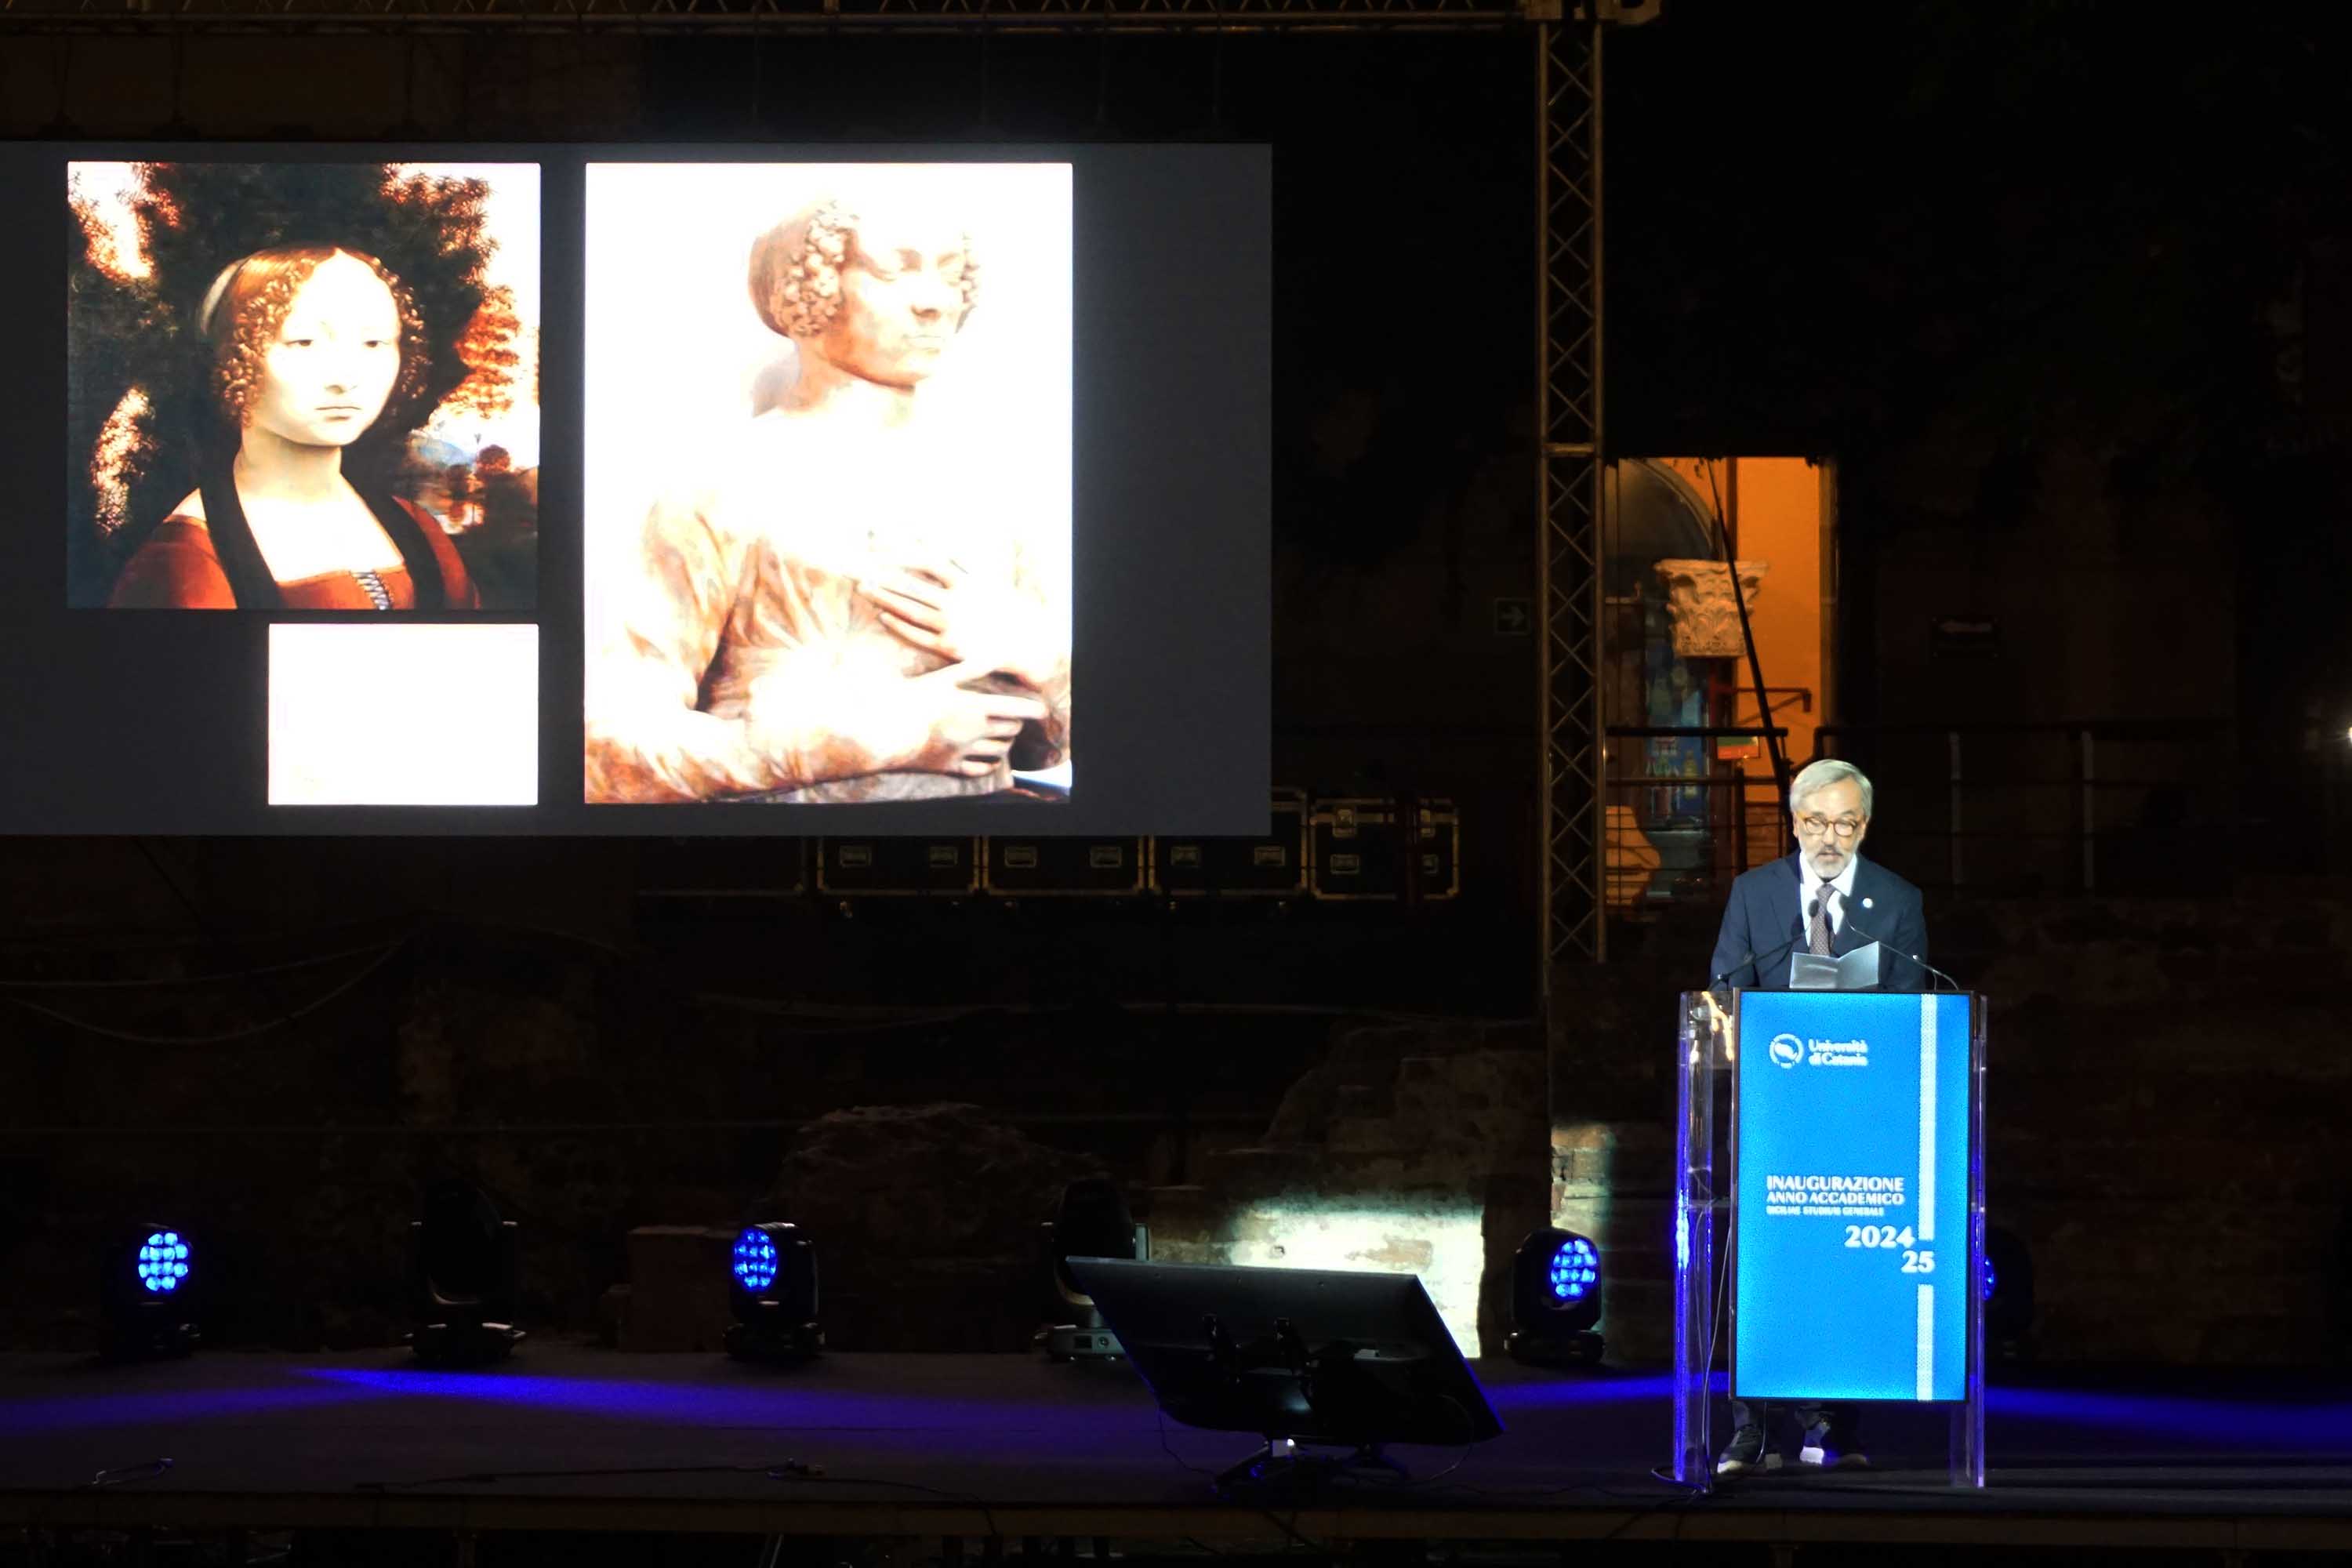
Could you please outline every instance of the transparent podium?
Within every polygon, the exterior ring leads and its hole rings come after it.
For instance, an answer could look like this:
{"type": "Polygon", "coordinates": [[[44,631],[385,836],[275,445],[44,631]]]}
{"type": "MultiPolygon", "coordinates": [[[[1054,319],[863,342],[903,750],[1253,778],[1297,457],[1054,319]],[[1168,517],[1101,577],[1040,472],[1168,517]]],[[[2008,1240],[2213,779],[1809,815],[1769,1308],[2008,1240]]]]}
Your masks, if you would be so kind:
{"type": "Polygon", "coordinates": [[[1703,1490],[1716,1486],[1716,1459],[1733,1431],[1713,1373],[1727,1358],[1732,1397],[1772,1404],[1932,1407],[1949,1418],[1937,1454],[1895,1460],[1895,1469],[1947,1468],[1953,1487],[1983,1487],[1983,1310],[1989,1280],[1984,1257],[1984,1006],[1977,994],[1727,990],[1684,994],[1679,1034],[1674,1420],[1675,1477],[1703,1490]]]}

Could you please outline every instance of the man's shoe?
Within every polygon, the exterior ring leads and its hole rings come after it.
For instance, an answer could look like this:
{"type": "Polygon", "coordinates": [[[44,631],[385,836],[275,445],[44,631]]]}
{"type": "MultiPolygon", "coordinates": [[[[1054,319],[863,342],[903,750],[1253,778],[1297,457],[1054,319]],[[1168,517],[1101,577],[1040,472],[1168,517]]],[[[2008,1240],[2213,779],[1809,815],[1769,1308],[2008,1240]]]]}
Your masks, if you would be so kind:
{"type": "Polygon", "coordinates": [[[1850,1470],[1868,1468],[1868,1457],[1858,1451],[1835,1449],[1816,1442],[1809,1442],[1800,1449],[1799,1463],[1805,1467],[1829,1469],[1850,1470]]]}
{"type": "Polygon", "coordinates": [[[1828,1442],[1832,1428],[1828,1421],[1817,1420],[1807,1427],[1802,1436],[1798,1463],[1805,1467],[1832,1469],[1857,1469],[1868,1468],[1868,1458],[1857,1450],[1843,1449],[1828,1442]]]}
{"type": "Polygon", "coordinates": [[[1718,1458],[1715,1472],[1719,1479],[1741,1475],[1759,1466],[1763,1458],[1764,1434],[1760,1426],[1750,1424],[1742,1426],[1736,1430],[1729,1444],[1718,1458]]]}

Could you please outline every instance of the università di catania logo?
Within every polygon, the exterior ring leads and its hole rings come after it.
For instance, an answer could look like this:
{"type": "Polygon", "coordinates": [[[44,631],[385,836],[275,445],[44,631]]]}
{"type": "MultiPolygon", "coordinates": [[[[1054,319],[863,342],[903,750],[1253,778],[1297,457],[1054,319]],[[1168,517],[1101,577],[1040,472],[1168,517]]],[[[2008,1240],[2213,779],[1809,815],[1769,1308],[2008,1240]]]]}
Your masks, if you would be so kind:
{"type": "Polygon", "coordinates": [[[1843,1041],[1802,1038],[1794,1034],[1786,1032],[1775,1036],[1767,1047],[1770,1059],[1781,1068],[1791,1068],[1802,1063],[1817,1067],[1867,1067],[1868,1042],[1859,1038],[1843,1041]]]}

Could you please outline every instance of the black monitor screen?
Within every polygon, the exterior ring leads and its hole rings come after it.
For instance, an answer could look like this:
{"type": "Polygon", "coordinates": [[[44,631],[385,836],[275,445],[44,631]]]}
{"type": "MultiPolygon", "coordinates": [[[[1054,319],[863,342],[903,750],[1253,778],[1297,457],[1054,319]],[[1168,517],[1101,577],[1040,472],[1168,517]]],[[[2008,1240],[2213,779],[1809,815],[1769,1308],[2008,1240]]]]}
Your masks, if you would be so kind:
{"type": "Polygon", "coordinates": [[[1496,1436],[1503,1428],[1417,1277],[1372,1273],[1144,1263],[1106,1258],[1072,1258],[1068,1264],[1168,1415],[1192,1426],[1330,1444],[1467,1444],[1496,1436]]]}

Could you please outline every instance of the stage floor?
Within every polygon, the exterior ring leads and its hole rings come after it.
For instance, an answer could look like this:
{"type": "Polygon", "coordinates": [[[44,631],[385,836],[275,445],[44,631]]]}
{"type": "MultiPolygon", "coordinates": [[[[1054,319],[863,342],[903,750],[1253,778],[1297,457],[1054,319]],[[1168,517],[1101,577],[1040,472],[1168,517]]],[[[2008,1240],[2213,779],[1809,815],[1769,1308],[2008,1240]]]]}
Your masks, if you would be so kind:
{"type": "Polygon", "coordinates": [[[1941,1419],[1877,1409],[1866,1435],[1877,1470],[1759,1477],[1700,1499],[1650,1476],[1670,1455],[1664,1373],[1539,1372],[1496,1361],[1474,1363],[1508,1431],[1475,1450],[1396,1449],[1414,1481],[1279,1510],[1215,1501],[1206,1479],[1252,1448],[1249,1438],[1168,1426],[1124,1363],[1060,1365],[1020,1355],[835,1354],[798,1368],[766,1368],[701,1355],[639,1355],[534,1341],[504,1365],[467,1373],[424,1371],[398,1352],[304,1355],[205,1352],[189,1360],[116,1367],[68,1356],[0,1356],[0,1526],[630,1530],[792,1534],[1335,1542],[1353,1539],[1958,1542],[2284,1551],[2352,1551],[2352,1385],[2343,1374],[2046,1376],[1994,1389],[1989,1420],[1990,1488],[1958,1493],[1901,1455],[1941,1457],[1941,1419]]]}

